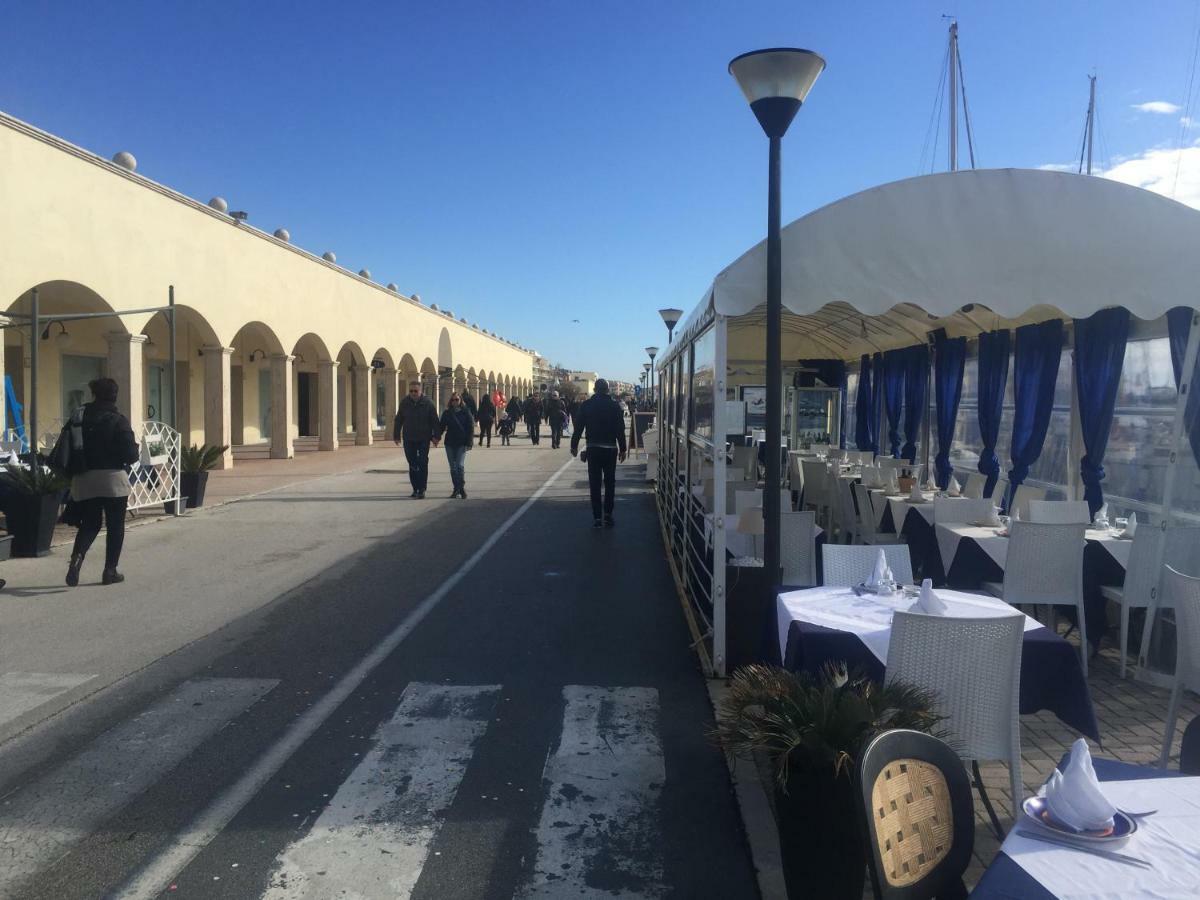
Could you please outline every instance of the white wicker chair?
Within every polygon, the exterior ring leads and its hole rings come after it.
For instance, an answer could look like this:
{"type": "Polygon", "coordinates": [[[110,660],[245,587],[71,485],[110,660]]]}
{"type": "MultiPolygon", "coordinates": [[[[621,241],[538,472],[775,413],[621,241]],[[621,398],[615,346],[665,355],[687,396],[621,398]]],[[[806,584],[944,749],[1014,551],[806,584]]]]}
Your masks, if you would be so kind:
{"type": "MultiPolygon", "coordinates": [[[[1024,484],[1017,487],[1010,511],[1010,515],[1014,509],[1019,513],[1020,521],[1030,521],[1029,503],[1033,500],[1044,500],[1047,490],[1024,484]]],[[[1007,483],[1005,486],[1007,491],[1007,483]]]]}
{"type": "Polygon", "coordinates": [[[1177,653],[1175,679],[1169,703],[1163,745],[1160,757],[1160,767],[1166,768],[1172,745],[1182,690],[1195,686],[1200,675],[1200,578],[1184,575],[1168,565],[1164,567],[1162,575],[1163,593],[1163,605],[1173,608],[1177,632],[1176,641],[1177,653]]]}
{"type": "Polygon", "coordinates": [[[1084,678],[1088,673],[1087,663],[1089,651],[1087,640],[1082,576],[1086,526],[1082,524],[1047,524],[1022,521],[1012,523],[1003,583],[987,582],[982,585],[983,590],[1001,598],[1011,605],[1050,606],[1050,626],[1054,627],[1054,605],[1064,605],[1076,607],[1081,649],[1081,661],[1084,678]]]}
{"type": "Polygon", "coordinates": [[[880,550],[882,550],[897,582],[910,585],[913,581],[911,559],[908,545],[898,544],[874,546],[828,544],[823,547],[823,582],[825,586],[852,587],[862,583],[871,576],[880,550]]]}
{"type": "Polygon", "coordinates": [[[817,514],[817,519],[827,523],[832,499],[831,481],[825,464],[817,460],[806,460],[801,461],[805,491],[804,496],[804,507],[813,509],[817,514]]]}
{"type": "Polygon", "coordinates": [[[833,487],[839,519],[839,527],[841,535],[849,544],[861,543],[861,527],[852,492],[852,482],[843,478],[834,478],[833,487]]]}
{"type": "Polygon", "coordinates": [[[995,506],[1001,506],[1008,493],[1009,482],[1004,479],[998,479],[994,486],[991,498],[995,506]]]}
{"type": "Polygon", "coordinates": [[[780,550],[783,582],[789,585],[816,586],[815,517],[811,510],[801,512],[786,512],[781,515],[780,532],[780,550]]]}
{"type": "MultiPolygon", "coordinates": [[[[763,497],[763,489],[759,488],[740,489],[735,492],[734,514],[740,515],[744,510],[754,508],[762,508],[764,504],[763,497]]],[[[791,512],[791,493],[787,490],[780,490],[780,508],[782,512],[791,512]]]]}
{"type": "Polygon", "coordinates": [[[834,447],[829,450],[827,456],[830,461],[839,461],[843,460],[849,451],[843,449],[839,447],[834,447]]]}
{"type": "MultiPolygon", "coordinates": [[[[881,516],[881,512],[875,508],[875,499],[872,495],[871,490],[858,483],[852,483],[854,498],[857,502],[858,539],[864,544],[877,544],[882,545],[902,543],[900,536],[895,534],[880,533],[877,529],[877,524],[881,516]]],[[[880,498],[877,502],[886,503],[886,499],[880,498]]]]}
{"type": "MultiPolygon", "coordinates": [[[[1134,608],[1147,608],[1160,593],[1161,571],[1158,567],[1165,536],[1164,528],[1146,524],[1139,528],[1134,536],[1123,586],[1101,586],[1100,590],[1105,600],[1117,603],[1120,607],[1120,648],[1121,656],[1120,677],[1126,677],[1128,646],[1129,609],[1134,608]]],[[[1150,624],[1147,620],[1143,628],[1148,628],[1150,624]]]]}
{"type": "Polygon", "coordinates": [[[1019,705],[1020,672],[1024,619],[1020,614],[1002,617],[968,618],[933,616],[899,611],[894,614],[885,677],[886,682],[900,681],[936,692],[935,710],[947,719],[940,725],[948,731],[947,741],[963,759],[972,762],[980,793],[998,831],[999,825],[979,775],[977,761],[1003,760],[1008,764],[1014,809],[1024,795],[1021,767],[1019,705]]]}
{"type": "Polygon", "coordinates": [[[744,473],[746,480],[757,480],[757,447],[733,446],[733,457],[734,465],[744,473]]]}
{"type": "MultiPolygon", "coordinates": [[[[744,480],[729,480],[725,482],[726,500],[725,510],[727,514],[734,514],[736,507],[736,494],[740,491],[751,491],[756,489],[756,482],[744,480]]],[[[715,481],[709,480],[704,483],[706,507],[710,512],[715,508],[713,503],[715,486],[715,481]]]]}
{"type": "Polygon", "coordinates": [[[883,456],[878,459],[881,468],[885,470],[890,468],[897,469],[906,468],[913,465],[907,459],[899,459],[883,456]]]}
{"type": "Polygon", "coordinates": [[[968,524],[987,520],[991,513],[993,506],[991,499],[944,498],[938,496],[934,501],[934,524],[968,524]]]}
{"type": "Polygon", "coordinates": [[[983,498],[983,491],[986,485],[987,477],[979,472],[969,473],[963,486],[962,494],[964,497],[972,499],[979,499],[983,498]]]}
{"type": "Polygon", "coordinates": [[[788,483],[790,490],[799,494],[803,494],[804,484],[803,471],[801,465],[801,460],[798,454],[794,453],[789,453],[788,458],[788,472],[787,470],[788,483]]]}
{"type": "Polygon", "coordinates": [[[1036,523],[1061,524],[1083,524],[1087,525],[1091,523],[1090,507],[1086,501],[1058,501],[1031,499],[1028,504],[1028,521],[1036,523]]]}

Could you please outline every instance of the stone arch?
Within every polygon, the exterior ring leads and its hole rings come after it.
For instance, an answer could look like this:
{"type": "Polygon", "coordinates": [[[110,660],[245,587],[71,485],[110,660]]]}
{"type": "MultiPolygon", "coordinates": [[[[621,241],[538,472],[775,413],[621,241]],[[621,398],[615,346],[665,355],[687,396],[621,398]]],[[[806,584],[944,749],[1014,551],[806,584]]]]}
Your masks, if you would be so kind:
{"type": "Polygon", "coordinates": [[[405,389],[414,381],[419,381],[421,370],[412,355],[408,353],[404,353],[401,357],[398,366],[401,387],[405,389]]]}
{"type": "Polygon", "coordinates": [[[227,348],[212,345],[202,348],[206,395],[227,385],[229,397],[229,423],[223,439],[218,439],[218,432],[225,429],[215,422],[216,405],[205,402],[205,442],[231,445],[234,458],[249,458],[286,455],[290,444],[290,411],[285,386],[289,375],[284,347],[274,330],[260,321],[253,321],[241,326],[227,348]],[[272,434],[276,428],[284,431],[273,447],[272,434]]]}
{"type": "Polygon", "coordinates": [[[399,399],[397,382],[399,372],[391,353],[381,346],[372,356],[371,363],[370,406],[372,427],[377,431],[382,431],[384,439],[390,435],[399,399]]]}
{"type": "Polygon", "coordinates": [[[420,369],[420,377],[425,395],[429,397],[436,407],[440,408],[439,400],[440,386],[439,372],[437,364],[427,356],[422,362],[420,369]]]}
{"type": "Polygon", "coordinates": [[[358,343],[348,340],[338,352],[336,373],[337,391],[337,427],[339,442],[353,438],[354,444],[365,445],[371,443],[372,431],[369,419],[370,395],[370,368],[368,359],[358,343]]]}
{"type": "Polygon", "coordinates": [[[297,452],[312,450],[333,450],[337,448],[336,419],[336,365],[328,347],[322,338],[311,332],[302,336],[293,347],[293,419],[296,429],[295,448],[297,452]]]}

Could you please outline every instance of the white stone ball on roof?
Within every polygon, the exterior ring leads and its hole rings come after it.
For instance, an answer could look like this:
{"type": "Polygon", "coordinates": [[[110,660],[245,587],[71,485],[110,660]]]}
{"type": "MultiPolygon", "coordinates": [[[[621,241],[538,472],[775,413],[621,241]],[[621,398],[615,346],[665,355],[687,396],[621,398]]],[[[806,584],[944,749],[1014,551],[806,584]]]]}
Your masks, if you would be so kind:
{"type": "Polygon", "coordinates": [[[227,213],[229,208],[228,203],[223,197],[215,196],[208,202],[208,206],[222,213],[227,213]]]}
{"type": "Polygon", "coordinates": [[[362,278],[370,279],[371,275],[370,271],[365,268],[359,270],[359,276],[364,277],[362,278]]]}
{"type": "Polygon", "coordinates": [[[386,286],[388,290],[393,292],[398,293],[398,286],[393,282],[389,282],[386,286]]]}
{"type": "Polygon", "coordinates": [[[274,231],[274,237],[285,242],[290,242],[290,234],[286,228],[279,228],[274,231]]]}
{"type": "Polygon", "coordinates": [[[120,151],[111,158],[113,163],[132,172],[136,171],[137,165],[137,161],[133,154],[127,151],[120,151]]]}
{"type": "Polygon", "coordinates": [[[332,251],[326,251],[322,257],[325,261],[332,263],[336,263],[336,254],[332,251]]]}
{"type": "Polygon", "coordinates": [[[435,311],[439,311],[439,309],[438,304],[434,303],[430,305],[430,309],[435,311]]]}
{"type": "Polygon", "coordinates": [[[480,330],[479,327],[478,323],[472,323],[472,328],[476,330],[480,330]]]}
{"type": "Polygon", "coordinates": [[[415,293],[410,296],[412,300],[417,303],[421,303],[422,301],[420,295],[415,293]]]}

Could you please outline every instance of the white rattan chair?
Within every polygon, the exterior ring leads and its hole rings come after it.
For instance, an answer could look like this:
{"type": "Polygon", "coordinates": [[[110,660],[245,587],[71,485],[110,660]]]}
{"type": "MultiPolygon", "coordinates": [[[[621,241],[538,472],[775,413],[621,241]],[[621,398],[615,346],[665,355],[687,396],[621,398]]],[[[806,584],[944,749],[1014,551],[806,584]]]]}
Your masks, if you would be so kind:
{"type": "Polygon", "coordinates": [[[828,522],[828,516],[832,501],[831,481],[825,463],[817,460],[805,460],[801,461],[804,486],[804,506],[815,511],[819,521],[828,522]]]}
{"type": "Polygon", "coordinates": [[[1174,609],[1177,652],[1175,678],[1168,707],[1164,739],[1159,766],[1166,769],[1172,745],[1182,691],[1196,685],[1196,680],[1200,673],[1200,578],[1184,575],[1168,565],[1164,567],[1162,575],[1163,595],[1163,605],[1174,609]]]}
{"type": "Polygon", "coordinates": [[[978,472],[974,472],[967,475],[962,491],[963,496],[970,499],[979,499],[983,498],[983,493],[987,480],[986,476],[978,472]]]}
{"type": "Polygon", "coordinates": [[[873,573],[879,551],[882,550],[897,582],[910,585],[913,581],[911,559],[908,545],[899,544],[872,546],[827,544],[823,547],[823,582],[824,586],[853,587],[866,581],[873,573]]]}
{"type": "MultiPolygon", "coordinates": [[[[1159,561],[1166,533],[1163,528],[1146,524],[1137,529],[1133,540],[1123,586],[1100,586],[1104,599],[1120,605],[1120,650],[1121,656],[1120,677],[1126,677],[1128,646],[1129,609],[1134,608],[1147,608],[1160,593],[1161,573],[1159,561]]],[[[1148,628],[1150,623],[1146,622],[1144,628],[1148,628]]]]}
{"type": "Polygon", "coordinates": [[[789,489],[793,492],[802,495],[804,487],[803,471],[801,465],[801,460],[798,454],[790,452],[788,456],[788,468],[787,472],[789,489]]]}
{"type": "Polygon", "coordinates": [[[754,481],[757,477],[757,447],[733,446],[733,465],[744,473],[746,480],[754,481]]]}
{"type": "Polygon", "coordinates": [[[1009,512],[1016,510],[1021,521],[1030,521],[1029,503],[1033,500],[1044,500],[1047,490],[1020,483],[1016,489],[1012,505],[1009,512]]]}
{"type": "Polygon", "coordinates": [[[833,488],[839,520],[838,524],[841,536],[848,543],[852,544],[861,542],[860,532],[861,527],[852,492],[852,482],[844,478],[835,478],[833,482],[833,488]]]}
{"type": "Polygon", "coordinates": [[[967,524],[987,521],[993,508],[992,500],[988,499],[949,498],[937,497],[934,501],[934,524],[967,524]]]}
{"type": "Polygon", "coordinates": [[[838,447],[834,447],[829,450],[827,456],[830,461],[839,462],[844,459],[848,451],[838,447]]]}
{"type": "Polygon", "coordinates": [[[1002,760],[1008,764],[1014,809],[1024,795],[1021,767],[1019,708],[1020,676],[1024,616],[965,618],[934,616],[898,611],[893,617],[885,677],[886,682],[900,681],[936,692],[935,710],[947,718],[938,726],[947,729],[946,740],[964,760],[971,761],[980,793],[998,831],[1002,830],[979,776],[978,761],[1002,760]]]}
{"type": "MultiPolygon", "coordinates": [[[[729,480],[725,482],[726,500],[725,509],[727,514],[733,514],[736,509],[736,494],[740,491],[752,491],[756,489],[756,482],[744,480],[729,480]]],[[[706,504],[706,508],[711,512],[714,508],[713,498],[715,482],[710,480],[705,482],[704,487],[706,504]]]]}
{"type": "Polygon", "coordinates": [[[1064,501],[1042,500],[1033,499],[1028,502],[1029,516],[1028,521],[1036,523],[1063,524],[1090,524],[1091,520],[1090,509],[1088,503],[1084,501],[1064,501]]]}
{"type": "Polygon", "coordinates": [[[780,530],[780,553],[783,582],[789,585],[812,586],[816,585],[815,516],[810,510],[800,512],[786,512],[781,515],[780,530]]]}
{"type": "Polygon", "coordinates": [[[903,543],[902,539],[899,535],[879,532],[877,526],[883,512],[875,507],[875,503],[887,503],[886,499],[881,497],[877,500],[873,497],[871,490],[858,483],[852,483],[854,498],[857,502],[858,539],[862,544],[877,544],[881,545],[903,543]]]}
{"type": "Polygon", "coordinates": [[[994,487],[990,498],[995,506],[1002,506],[1004,501],[1007,496],[1009,484],[1007,480],[1003,479],[998,479],[994,487]]]}
{"type": "MultiPolygon", "coordinates": [[[[764,504],[763,497],[763,489],[758,488],[748,490],[742,489],[736,491],[735,496],[734,512],[739,516],[745,509],[762,508],[764,504]]],[[[780,508],[782,512],[791,512],[791,493],[787,490],[780,490],[780,508]]]]}
{"type": "Polygon", "coordinates": [[[983,590],[1001,598],[1013,606],[1050,606],[1049,622],[1053,629],[1055,622],[1054,605],[1075,606],[1081,645],[1082,671],[1086,679],[1089,649],[1087,639],[1082,575],[1086,525],[1080,524],[1046,524],[1021,521],[1012,523],[1003,583],[987,582],[982,585],[983,590]]]}
{"type": "Polygon", "coordinates": [[[898,459],[890,457],[882,456],[878,459],[881,469],[899,469],[911,467],[912,463],[905,459],[898,459]]]}

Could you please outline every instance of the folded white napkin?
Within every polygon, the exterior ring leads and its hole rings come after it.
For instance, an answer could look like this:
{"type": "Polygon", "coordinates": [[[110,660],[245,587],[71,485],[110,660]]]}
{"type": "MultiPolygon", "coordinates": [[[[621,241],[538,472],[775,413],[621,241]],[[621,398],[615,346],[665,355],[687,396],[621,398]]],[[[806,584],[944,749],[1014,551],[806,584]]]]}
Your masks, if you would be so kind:
{"type": "Polygon", "coordinates": [[[1072,747],[1068,763],[1063,771],[1055,770],[1042,790],[1048,811],[1055,823],[1075,831],[1100,831],[1113,827],[1116,808],[1103,794],[1096,776],[1086,741],[1080,737],[1072,747]]]}
{"type": "Polygon", "coordinates": [[[1123,533],[1127,536],[1131,537],[1135,535],[1137,527],[1137,519],[1135,513],[1131,513],[1128,520],[1128,523],[1123,533]]]}
{"type": "Polygon", "coordinates": [[[939,489],[935,479],[931,472],[927,478],[924,488],[926,491],[935,492],[939,489]]]}
{"type": "Polygon", "coordinates": [[[931,579],[925,578],[922,583],[919,597],[912,605],[908,611],[913,612],[930,615],[945,615],[948,610],[947,604],[933,591],[931,579]]]}
{"type": "Polygon", "coordinates": [[[961,487],[956,478],[952,474],[947,491],[948,495],[952,497],[958,497],[961,493],[961,487]]]}
{"type": "Polygon", "coordinates": [[[888,567],[884,550],[880,548],[872,574],[867,584],[871,587],[877,587],[888,582],[888,567]]]}
{"type": "Polygon", "coordinates": [[[887,487],[890,493],[899,493],[898,474],[896,468],[889,468],[887,475],[887,487]]]}
{"type": "Polygon", "coordinates": [[[923,502],[924,498],[919,481],[914,480],[910,494],[910,500],[918,502],[923,502]]]}
{"type": "Polygon", "coordinates": [[[998,526],[1001,524],[1000,517],[1000,509],[996,506],[991,506],[988,516],[988,524],[994,526],[998,526]]]}

